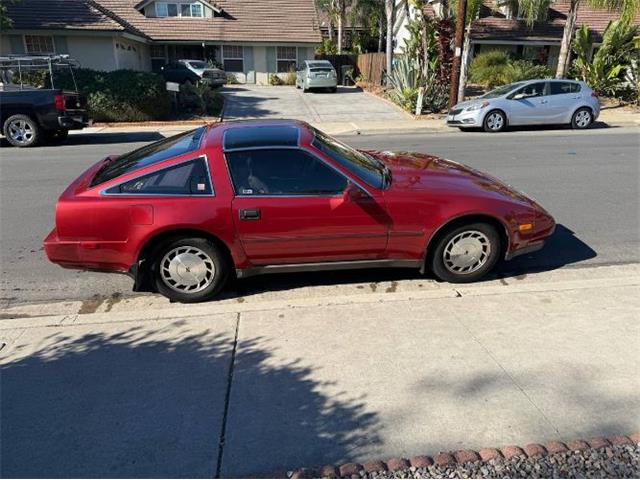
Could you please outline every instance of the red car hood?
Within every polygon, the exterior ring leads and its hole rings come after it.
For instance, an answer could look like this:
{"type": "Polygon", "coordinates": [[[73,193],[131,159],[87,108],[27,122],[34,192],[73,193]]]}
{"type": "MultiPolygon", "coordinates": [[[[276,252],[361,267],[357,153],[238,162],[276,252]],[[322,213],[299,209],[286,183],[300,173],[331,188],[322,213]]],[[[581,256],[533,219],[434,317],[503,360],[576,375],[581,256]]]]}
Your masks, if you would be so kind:
{"type": "Polygon", "coordinates": [[[373,155],[389,167],[392,177],[392,183],[389,192],[397,192],[406,191],[416,193],[423,191],[432,193],[445,191],[471,196],[478,195],[504,199],[518,202],[541,209],[540,205],[532,199],[514,189],[497,178],[456,162],[425,154],[404,152],[389,152],[367,151],[368,154],[373,155]]]}

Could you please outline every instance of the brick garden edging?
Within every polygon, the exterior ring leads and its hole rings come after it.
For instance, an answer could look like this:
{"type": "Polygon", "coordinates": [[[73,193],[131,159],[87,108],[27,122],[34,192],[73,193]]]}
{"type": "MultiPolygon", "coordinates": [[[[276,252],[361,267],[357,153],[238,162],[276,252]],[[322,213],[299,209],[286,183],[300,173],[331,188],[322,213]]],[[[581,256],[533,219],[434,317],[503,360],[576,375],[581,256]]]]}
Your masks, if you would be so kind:
{"type": "Polygon", "coordinates": [[[460,465],[472,462],[486,462],[500,458],[509,459],[522,456],[527,457],[545,456],[570,451],[579,451],[587,449],[599,449],[611,446],[640,444],[640,432],[629,435],[615,435],[607,437],[598,437],[588,440],[576,440],[565,443],[558,441],[553,441],[544,445],[532,443],[522,447],[513,445],[500,448],[484,448],[477,451],[473,450],[459,450],[452,452],[442,452],[432,457],[428,456],[417,456],[409,459],[401,458],[392,458],[386,461],[373,461],[362,464],[354,463],[349,463],[341,465],[328,465],[318,468],[301,468],[288,473],[287,476],[292,479],[317,478],[360,478],[359,472],[364,471],[368,473],[393,472],[410,468],[424,468],[434,465],[445,466],[460,465]]]}

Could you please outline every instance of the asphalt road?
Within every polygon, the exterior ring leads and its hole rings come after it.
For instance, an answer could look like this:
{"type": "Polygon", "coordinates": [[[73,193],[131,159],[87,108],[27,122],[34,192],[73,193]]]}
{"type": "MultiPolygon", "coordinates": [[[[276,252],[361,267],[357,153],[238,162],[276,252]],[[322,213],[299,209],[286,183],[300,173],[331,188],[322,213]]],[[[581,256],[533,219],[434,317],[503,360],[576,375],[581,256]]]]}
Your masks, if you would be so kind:
{"type": "MultiPolygon", "coordinates": [[[[544,251],[504,264],[496,275],[521,275],[527,272],[594,265],[640,263],[640,138],[638,130],[633,128],[611,128],[577,132],[566,130],[541,130],[512,132],[496,135],[469,133],[366,135],[343,137],[344,141],[358,147],[388,150],[407,150],[428,152],[465,163],[495,175],[536,198],[554,215],[559,224],[558,231],[544,251]]],[[[161,137],[153,133],[134,134],[84,134],[71,136],[67,145],[18,150],[3,144],[0,153],[0,253],[1,269],[0,300],[15,302],[36,302],[52,300],[80,300],[97,296],[130,295],[132,281],[125,276],[64,270],[47,262],[41,247],[42,240],[52,227],[54,207],[58,194],[84,169],[107,154],[124,152],[161,137]]],[[[269,278],[270,288],[284,289],[290,286],[385,280],[392,278],[410,278],[418,274],[411,271],[366,271],[314,274],[280,275],[269,278]]],[[[256,277],[236,284],[233,288],[245,291],[260,289],[265,277],[256,277]]]]}

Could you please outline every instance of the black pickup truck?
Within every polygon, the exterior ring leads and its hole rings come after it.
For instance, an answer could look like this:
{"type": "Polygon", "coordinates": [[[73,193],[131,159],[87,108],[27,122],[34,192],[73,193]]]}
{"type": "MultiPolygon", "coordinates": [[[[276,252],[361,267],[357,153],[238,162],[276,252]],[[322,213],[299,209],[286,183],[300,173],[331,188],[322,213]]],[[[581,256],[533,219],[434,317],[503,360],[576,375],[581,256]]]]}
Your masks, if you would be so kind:
{"type": "Polygon", "coordinates": [[[9,143],[17,147],[28,147],[43,143],[62,141],[67,137],[69,130],[81,129],[88,125],[89,119],[86,109],[86,98],[78,93],[52,89],[20,89],[11,91],[0,91],[0,122],[2,126],[2,132],[9,143]]]}
{"type": "Polygon", "coordinates": [[[22,72],[37,69],[47,68],[53,77],[53,66],[60,65],[69,66],[68,57],[51,57],[0,57],[0,120],[1,132],[10,144],[19,147],[29,147],[45,143],[60,142],[67,137],[69,130],[81,129],[89,124],[86,97],[78,92],[53,88],[53,80],[51,80],[52,88],[35,88],[22,83],[22,72]],[[20,70],[16,74],[16,64],[20,70]],[[17,77],[19,82],[13,83],[17,77]]]}

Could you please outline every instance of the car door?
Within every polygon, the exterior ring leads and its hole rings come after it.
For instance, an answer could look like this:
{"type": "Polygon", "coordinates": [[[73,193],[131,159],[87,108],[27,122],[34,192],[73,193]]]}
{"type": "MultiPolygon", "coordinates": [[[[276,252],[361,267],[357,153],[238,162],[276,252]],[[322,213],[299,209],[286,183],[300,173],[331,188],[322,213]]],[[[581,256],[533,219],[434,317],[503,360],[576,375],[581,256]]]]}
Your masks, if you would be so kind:
{"type": "Polygon", "coordinates": [[[577,102],[581,99],[580,85],[574,82],[550,80],[548,111],[550,123],[568,123],[574,111],[577,107],[577,102]]]}
{"type": "Polygon", "coordinates": [[[514,92],[508,97],[508,120],[510,125],[524,125],[545,123],[545,120],[549,113],[548,108],[547,82],[542,81],[527,84],[514,92]]]}
{"type": "Polygon", "coordinates": [[[273,148],[233,151],[225,154],[235,194],[232,204],[233,219],[239,239],[250,261],[257,265],[377,259],[385,255],[389,226],[382,196],[372,196],[362,193],[356,199],[344,194],[350,182],[345,176],[311,153],[299,148],[273,148]]]}

